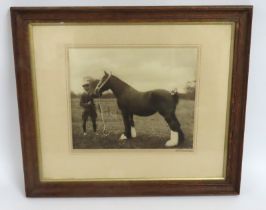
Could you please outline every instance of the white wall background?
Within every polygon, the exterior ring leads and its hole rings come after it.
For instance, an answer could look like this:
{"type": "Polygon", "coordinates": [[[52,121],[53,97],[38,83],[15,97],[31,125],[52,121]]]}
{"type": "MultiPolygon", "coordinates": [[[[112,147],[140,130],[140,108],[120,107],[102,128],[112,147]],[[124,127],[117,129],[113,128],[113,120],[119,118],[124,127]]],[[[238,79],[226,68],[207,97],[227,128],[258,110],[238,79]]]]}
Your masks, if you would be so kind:
{"type": "Polygon", "coordinates": [[[266,2],[262,0],[206,0],[200,2],[196,0],[98,0],[91,1],[79,0],[48,0],[44,1],[30,0],[1,0],[0,5],[0,113],[0,209],[7,210],[24,210],[47,209],[51,210],[98,209],[107,209],[114,210],[125,209],[129,210],[138,209],[151,209],[155,210],[164,209],[170,210],[175,209],[219,210],[230,209],[235,210],[266,209],[266,135],[266,97],[265,93],[266,87],[266,22],[266,2]],[[11,31],[9,6],[99,6],[103,5],[107,6],[138,5],[200,5],[227,5],[250,4],[254,6],[252,38],[248,94],[245,139],[242,177],[241,196],[206,196],[162,197],[97,198],[26,198],[24,194],[24,188],[22,162],[16,93],[11,31]]]}

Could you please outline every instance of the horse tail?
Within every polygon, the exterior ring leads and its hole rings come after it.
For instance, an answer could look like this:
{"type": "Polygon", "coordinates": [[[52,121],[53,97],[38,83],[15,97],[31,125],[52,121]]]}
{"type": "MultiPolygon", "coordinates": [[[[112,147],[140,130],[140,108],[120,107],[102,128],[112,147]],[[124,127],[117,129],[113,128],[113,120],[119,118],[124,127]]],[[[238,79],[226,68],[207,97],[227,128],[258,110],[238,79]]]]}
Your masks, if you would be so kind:
{"type": "Polygon", "coordinates": [[[172,97],[176,105],[178,104],[179,100],[179,95],[177,89],[173,89],[175,90],[170,91],[172,97]]]}

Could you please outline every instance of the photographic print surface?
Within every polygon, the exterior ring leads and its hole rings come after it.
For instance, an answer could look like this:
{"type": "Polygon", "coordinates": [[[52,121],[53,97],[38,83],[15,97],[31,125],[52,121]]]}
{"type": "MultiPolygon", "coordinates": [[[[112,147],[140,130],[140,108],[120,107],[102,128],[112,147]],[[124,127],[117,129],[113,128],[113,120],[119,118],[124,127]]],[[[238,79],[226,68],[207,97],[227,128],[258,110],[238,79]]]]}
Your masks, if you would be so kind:
{"type": "Polygon", "coordinates": [[[68,56],[72,125],[72,141],[74,149],[165,149],[163,148],[193,149],[193,136],[195,120],[195,106],[197,78],[196,77],[198,65],[199,48],[195,46],[84,46],[68,48],[68,56]]]}

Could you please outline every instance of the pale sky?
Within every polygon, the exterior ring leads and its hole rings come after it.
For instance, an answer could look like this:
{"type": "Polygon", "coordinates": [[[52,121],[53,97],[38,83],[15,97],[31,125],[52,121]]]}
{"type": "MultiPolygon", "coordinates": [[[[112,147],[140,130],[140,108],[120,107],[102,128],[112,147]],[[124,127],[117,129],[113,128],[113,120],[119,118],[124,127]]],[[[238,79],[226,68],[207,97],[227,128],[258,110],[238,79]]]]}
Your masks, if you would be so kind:
{"type": "Polygon", "coordinates": [[[177,88],[180,93],[185,92],[185,89],[187,82],[195,80],[197,64],[197,48],[187,47],[188,48],[152,47],[133,47],[129,48],[120,47],[103,48],[69,48],[70,90],[78,94],[83,91],[82,84],[84,77],[89,76],[99,80],[104,74],[104,70],[109,71],[113,74],[133,87],[141,91],[145,91],[155,89],[163,89],[170,90],[177,88]]]}

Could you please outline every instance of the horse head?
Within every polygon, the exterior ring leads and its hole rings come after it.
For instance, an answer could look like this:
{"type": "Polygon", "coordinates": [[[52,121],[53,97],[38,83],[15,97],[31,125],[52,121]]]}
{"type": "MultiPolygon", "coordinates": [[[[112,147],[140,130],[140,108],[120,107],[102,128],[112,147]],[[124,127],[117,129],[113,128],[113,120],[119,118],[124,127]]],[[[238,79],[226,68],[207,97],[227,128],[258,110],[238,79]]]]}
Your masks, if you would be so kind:
{"type": "Polygon", "coordinates": [[[105,91],[109,89],[110,88],[109,86],[109,82],[110,78],[112,75],[111,71],[110,73],[108,73],[104,71],[104,75],[100,80],[97,85],[95,89],[95,94],[99,96],[100,95],[105,91]]]}

